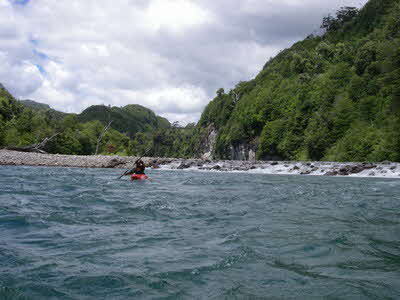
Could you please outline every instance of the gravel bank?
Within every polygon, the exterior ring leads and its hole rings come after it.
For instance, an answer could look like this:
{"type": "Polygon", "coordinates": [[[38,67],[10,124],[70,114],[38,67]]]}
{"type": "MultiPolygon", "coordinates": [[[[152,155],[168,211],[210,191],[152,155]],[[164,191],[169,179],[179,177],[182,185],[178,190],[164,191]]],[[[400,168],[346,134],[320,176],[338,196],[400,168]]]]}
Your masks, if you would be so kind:
{"type": "MultiPolygon", "coordinates": [[[[145,157],[143,160],[149,168],[164,169],[216,171],[231,171],[257,173],[291,175],[314,175],[337,176],[378,177],[400,178],[400,164],[388,162],[378,163],[346,163],[324,162],[293,162],[259,161],[255,162],[243,161],[214,161],[195,159],[182,159],[145,157]]],[[[127,169],[132,168],[137,157],[105,156],[100,155],[94,156],[63,155],[53,154],[28,153],[6,150],[0,150],[0,165],[37,166],[70,167],[93,168],[118,168],[127,169]]]]}
{"type": "MultiPolygon", "coordinates": [[[[0,152],[0,165],[32,166],[70,167],[91,168],[132,168],[138,157],[113,156],[95,155],[88,156],[74,155],[46,154],[21,152],[1,149],[0,152]]],[[[148,166],[158,168],[160,165],[175,164],[179,165],[186,161],[190,161],[191,164],[196,161],[201,161],[193,159],[189,160],[164,158],[156,158],[144,157],[143,160],[148,166]]]]}

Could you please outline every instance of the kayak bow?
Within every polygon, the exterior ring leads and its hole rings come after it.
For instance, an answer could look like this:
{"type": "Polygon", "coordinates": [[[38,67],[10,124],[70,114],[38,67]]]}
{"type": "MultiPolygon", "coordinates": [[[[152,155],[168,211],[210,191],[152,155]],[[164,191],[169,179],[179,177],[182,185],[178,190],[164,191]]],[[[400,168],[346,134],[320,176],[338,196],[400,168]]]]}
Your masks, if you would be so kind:
{"type": "Polygon", "coordinates": [[[145,180],[150,178],[147,175],[143,174],[132,174],[131,176],[131,180],[145,180]]]}

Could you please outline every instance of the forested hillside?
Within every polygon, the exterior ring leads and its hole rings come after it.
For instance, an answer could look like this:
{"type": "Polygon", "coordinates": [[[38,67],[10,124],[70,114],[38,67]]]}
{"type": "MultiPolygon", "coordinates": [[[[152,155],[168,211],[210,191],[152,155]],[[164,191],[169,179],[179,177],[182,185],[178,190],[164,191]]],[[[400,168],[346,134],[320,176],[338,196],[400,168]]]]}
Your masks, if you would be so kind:
{"type": "Polygon", "coordinates": [[[92,155],[90,154],[99,154],[140,155],[149,150],[148,155],[168,156],[172,157],[187,156],[190,139],[193,137],[193,123],[183,128],[176,124],[171,125],[167,119],[157,116],[150,109],[137,105],[128,105],[124,107],[92,106],[85,110],[80,114],[67,114],[51,109],[48,105],[29,100],[18,101],[8,92],[4,86],[0,84],[0,148],[7,147],[23,147],[38,143],[47,137],[56,136],[47,144],[44,150],[50,153],[92,155]],[[107,128],[109,122],[111,126],[107,128]]]}
{"type": "Polygon", "coordinates": [[[86,122],[98,120],[105,124],[111,120],[111,127],[120,132],[125,133],[132,138],[133,138],[136,133],[141,132],[150,132],[160,128],[170,128],[170,122],[164,118],[158,116],[151,110],[139,105],[128,105],[124,107],[110,107],[102,105],[94,105],[86,109],[80,114],[78,115],[78,119],[82,122],[86,122]]]}
{"type": "Polygon", "coordinates": [[[227,94],[221,88],[217,93],[216,98],[205,108],[196,130],[200,140],[192,147],[201,149],[201,144],[210,132],[217,134],[212,150],[214,158],[233,159],[247,159],[251,158],[296,160],[379,161],[385,160],[400,161],[400,3],[396,0],[370,0],[359,12],[356,8],[346,7],[338,11],[336,15],[324,18],[321,26],[326,32],[321,36],[311,36],[283,51],[273,59],[267,62],[256,78],[248,82],[241,82],[227,94]]]}
{"type": "Polygon", "coordinates": [[[29,108],[34,111],[37,112],[44,112],[48,115],[51,115],[51,118],[60,120],[67,116],[68,114],[51,108],[48,104],[37,102],[33,100],[20,100],[18,101],[24,105],[22,106],[29,108]]]}

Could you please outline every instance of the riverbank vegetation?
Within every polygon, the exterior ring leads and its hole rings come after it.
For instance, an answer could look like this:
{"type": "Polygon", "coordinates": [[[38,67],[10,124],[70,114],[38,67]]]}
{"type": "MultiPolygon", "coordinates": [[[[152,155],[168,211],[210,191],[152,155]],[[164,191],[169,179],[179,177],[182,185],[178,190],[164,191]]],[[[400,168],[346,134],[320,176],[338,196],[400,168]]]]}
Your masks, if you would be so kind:
{"type": "Polygon", "coordinates": [[[102,154],[111,155],[140,155],[150,149],[149,154],[155,156],[187,157],[188,149],[183,145],[189,145],[188,141],[193,135],[193,123],[183,128],[176,123],[171,125],[167,119],[155,115],[152,111],[139,105],[129,105],[121,108],[98,105],[89,107],[80,114],[69,114],[58,112],[45,105],[31,101],[18,101],[1,85],[0,90],[0,147],[22,147],[38,143],[47,137],[56,136],[47,143],[44,150],[49,153],[84,155],[102,154]]]}
{"type": "Polygon", "coordinates": [[[247,145],[255,151],[259,160],[274,157],[290,160],[378,161],[386,160],[400,161],[400,4],[394,0],[370,0],[360,11],[353,7],[345,7],[339,10],[336,15],[325,17],[321,26],[325,33],[317,36],[311,35],[304,40],[281,52],[275,58],[268,61],[256,78],[248,82],[242,82],[227,94],[223,90],[217,91],[217,96],[205,109],[199,123],[200,127],[204,129],[213,125],[219,132],[214,153],[215,158],[232,159],[232,149],[241,145],[247,145]]]}

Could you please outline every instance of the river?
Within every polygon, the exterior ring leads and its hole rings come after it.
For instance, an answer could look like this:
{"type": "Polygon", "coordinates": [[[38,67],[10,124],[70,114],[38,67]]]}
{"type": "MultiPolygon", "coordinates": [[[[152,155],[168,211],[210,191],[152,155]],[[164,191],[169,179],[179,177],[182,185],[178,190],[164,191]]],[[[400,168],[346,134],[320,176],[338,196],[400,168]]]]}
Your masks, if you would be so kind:
{"type": "Polygon", "coordinates": [[[148,173],[152,181],[133,182],[116,179],[122,170],[111,169],[86,169],[35,167],[0,167],[0,298],[17,299],[312,299],[400,299],[400,179],[270,175],[260,174],[189,171],[152,170],[148,173]]]}

